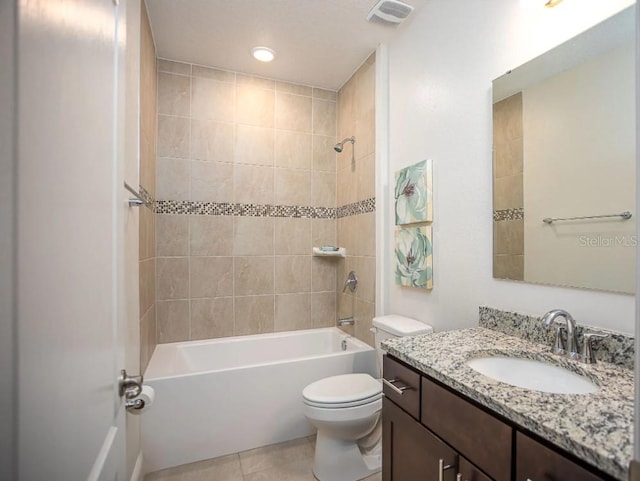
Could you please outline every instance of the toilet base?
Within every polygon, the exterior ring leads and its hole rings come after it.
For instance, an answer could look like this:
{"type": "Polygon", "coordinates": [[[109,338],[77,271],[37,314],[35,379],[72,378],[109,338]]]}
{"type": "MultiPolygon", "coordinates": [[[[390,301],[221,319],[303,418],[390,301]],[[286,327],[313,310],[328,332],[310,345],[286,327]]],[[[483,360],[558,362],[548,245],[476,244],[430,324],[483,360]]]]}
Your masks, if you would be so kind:
{"type": "Polygon", "coordinates": [[[327,437],[319,431],[317,435],[313,471],[314,476],[320,481],[356,481],[381,471],[381,447],[368,450],[367,455],[362,453],[356,441],[348,441],[327,437]]]}

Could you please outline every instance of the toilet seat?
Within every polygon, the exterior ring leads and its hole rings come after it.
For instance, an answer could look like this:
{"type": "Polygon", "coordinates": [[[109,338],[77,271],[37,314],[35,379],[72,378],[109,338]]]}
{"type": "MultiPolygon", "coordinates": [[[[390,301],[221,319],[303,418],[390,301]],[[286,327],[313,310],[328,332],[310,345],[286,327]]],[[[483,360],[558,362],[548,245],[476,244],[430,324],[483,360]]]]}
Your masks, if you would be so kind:
{"type": "Polygon", "coordinates": [[[380,381],[375,379],[369,374],[347,374],[325,378],[310,384],[302,392],[305,404],[311,406],[330,409],[354,407],[374,402],[382,397],[382,387],[380,381]]]}

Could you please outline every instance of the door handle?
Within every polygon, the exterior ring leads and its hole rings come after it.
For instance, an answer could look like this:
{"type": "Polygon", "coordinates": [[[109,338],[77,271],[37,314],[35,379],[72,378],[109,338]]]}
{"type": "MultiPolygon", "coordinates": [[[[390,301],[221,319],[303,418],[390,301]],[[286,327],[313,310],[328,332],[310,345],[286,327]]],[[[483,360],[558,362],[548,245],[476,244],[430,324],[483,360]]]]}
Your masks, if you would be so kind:
{"type": "Polygon", "coordinates": [[[143,377],[142,375],[135,376],[131,376],[127,374],[126,370],[120,370],[120,375],[118,380],[119,390],[119,394],[121,397],[124,396],[129,400],[139,396],[142,391],[143,377]]]}

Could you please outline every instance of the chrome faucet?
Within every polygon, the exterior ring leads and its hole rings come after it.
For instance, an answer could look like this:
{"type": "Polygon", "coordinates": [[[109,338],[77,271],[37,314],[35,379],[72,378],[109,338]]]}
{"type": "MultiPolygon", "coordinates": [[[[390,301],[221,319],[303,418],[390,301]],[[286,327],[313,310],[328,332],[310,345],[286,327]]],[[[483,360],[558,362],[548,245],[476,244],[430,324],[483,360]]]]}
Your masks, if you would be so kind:
{"type": "Polygon", "coordinates": [[[350,271],[344,285],[343,290],[343,294],[348,288],[352,294],[356,291],[358,283],[358,279],[356,274],[355,271],[350,271]]]}
{"type": "Polygon", "coordinates": [[[566,340],[566,349],[562,342],[562,333],[564,329],[562,326],[558,326],[553,352],[557,354],[563,354],[572,359],[579,359],[582,357],[578,352],[578,345],[576,327],[576,323],[572,316],[568,312],[561,309],[554,309],[543,315],[541,319],[546,326],[550,326],[554,325],[559,317],[564,319],[566,326],[567,339],[566,340]]]}

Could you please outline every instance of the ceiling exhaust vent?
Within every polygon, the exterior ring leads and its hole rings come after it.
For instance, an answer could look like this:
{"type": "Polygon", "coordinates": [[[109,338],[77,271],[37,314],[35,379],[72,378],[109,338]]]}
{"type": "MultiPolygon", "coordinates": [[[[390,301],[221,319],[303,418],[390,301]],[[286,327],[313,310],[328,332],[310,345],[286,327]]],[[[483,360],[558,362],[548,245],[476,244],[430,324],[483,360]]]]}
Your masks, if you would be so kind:
{"type": "Polygon", "coordinates": [[[369,12],[367,16],[367,21],[372,21],[381,20],[381,23],[394,24],[398,24],[405,20],[414,8],[412,6],[397,0],[380,0],[369,12]]]}

